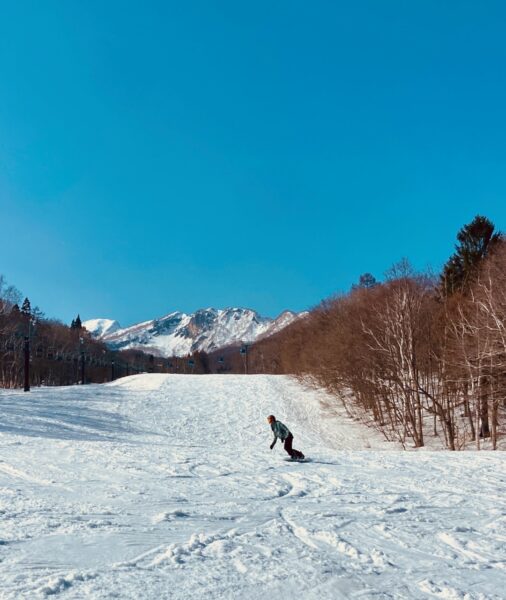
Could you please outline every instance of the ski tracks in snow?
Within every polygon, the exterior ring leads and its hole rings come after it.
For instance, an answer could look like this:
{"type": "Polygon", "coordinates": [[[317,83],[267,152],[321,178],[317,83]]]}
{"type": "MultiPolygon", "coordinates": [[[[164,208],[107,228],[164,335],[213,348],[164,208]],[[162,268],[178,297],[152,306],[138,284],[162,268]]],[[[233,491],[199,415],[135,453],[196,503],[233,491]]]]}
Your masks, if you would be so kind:
{"type": "Polygon", "coordinates": [[[320,407],[321,392],[314,392],[285,377],[257,376],[177,376],[147,375],[125,378],[109,385],[35,390],[32,394],[0,393],[0,415],[6,406],[7,421],[0,438],[0,599],[58,597],[67,598],[265,598],[280,594],[310,599],[341,598],[435,598],[474,600],[503,598],[506,587],[506,519],[504,458],[501,453],[408,453],[393,451],[379,436],[342,417],[333,421],[320,407]],[[270,452],[271,431],[264,419],[273,412],[295,433],[294,445],[312,458],[312,462],[285,462],[280,444],[270,452]],[[23,420],[32,408],[45,419],[28,418],[23,431],[23,420]]]}

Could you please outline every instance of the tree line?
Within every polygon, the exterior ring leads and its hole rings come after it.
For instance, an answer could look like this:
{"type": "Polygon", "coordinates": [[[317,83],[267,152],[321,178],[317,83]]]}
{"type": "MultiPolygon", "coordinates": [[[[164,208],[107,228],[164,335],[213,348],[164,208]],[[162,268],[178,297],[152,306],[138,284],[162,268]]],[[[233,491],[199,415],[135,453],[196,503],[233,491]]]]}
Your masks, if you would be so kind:
{"type": "Polygon", "coordinates": [[[488,438],[487,446],[496,449],[506,409],[506,240],[486,217],[478,216],[459,231],[454,254],[448,259],[440,276],[416,272],[405,259],[390,269],[381,283],[370,274],[364,274],[349,292],[325,300],[308,314],[277,334],[256,343],[249,350],[249,372],[292,374],[327,389],[340,398],[352,414],[366,414],[388,440],[398,440],[404,445],[424,446],[427,435],[442,435],[448,449],[458,450],[473,442],[479,449],[488,438]]]}
{"type": "Polygon", "coordinates": [[[37,307],[32,307],[28,297],[21,302],[22,295],[16,287],[7,283],[4,276],[0,276],[0,387],[9,388],[18,388],[23,386],[25,381],[25,354],[28,343],[29,359],[29,382],[30,386],[49,385],[70,385],[78,383],[102,383],[127,375],[143,372],[167,372],[166,361],[136,350],[112,351],[103,343],[93,338],[82,325],[79,315],[72,322],[70,327],[59,321],[45,318],[44,313],[37,307]]]}
{"type": "Polygon", "coordinates": [[[486,217],[478,216],[458,232],[455,250],[439,274],[416,272],[405,259],[392,267],[381,282],[369,273],[364,273],[350,291],[325,300],[307,314],[276,334],[252,344],[221,349],[212,353],[198,352],[186,357],[164,359],[133,350],[115,352],[91,336],[82,326],[79,316],[68,326],[58,321],[48,319],[13,287],[0,276],[0,387],[19,387],[23,385],[25,343],[28,338],[31,350],[30,377],[31,385],[67,385],[86,382],[102,382],[138,372],[193,373],[259,373],[290,374],[328,390],[343,403],[352,415],[366,415],[388,440],[398,440],[404,445],[424,446],[428,435],[441,435],[447,447],[453,450],[461,449],[473,442],[479,449],[487,439],[487,446],[496,449],[506,414],[506,239],[486,217]]]}

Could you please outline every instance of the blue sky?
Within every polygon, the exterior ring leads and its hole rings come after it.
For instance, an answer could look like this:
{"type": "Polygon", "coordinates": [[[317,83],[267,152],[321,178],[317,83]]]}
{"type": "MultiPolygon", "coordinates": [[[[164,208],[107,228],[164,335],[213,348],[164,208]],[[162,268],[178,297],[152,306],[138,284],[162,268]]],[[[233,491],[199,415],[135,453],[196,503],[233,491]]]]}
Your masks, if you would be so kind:
{"type": "Polygon", "coordinates": [[[500,229],[506,230],[506,9],[501,2],[483,1],[232,2],[0,1],[0,144],[1,272],[50,316],[69,321],[79,312],[83,318],[112,317],[125,325],[176,310],[191,311],[200,307],[248,306],[272,317],[285,308],[301,310],[338,291],[345,290],[366,270],[379,277],[394,262],[407,256],[417,268],[439,268],[452,251],[457,230],[479,213],[490,217],[500,229]]]}

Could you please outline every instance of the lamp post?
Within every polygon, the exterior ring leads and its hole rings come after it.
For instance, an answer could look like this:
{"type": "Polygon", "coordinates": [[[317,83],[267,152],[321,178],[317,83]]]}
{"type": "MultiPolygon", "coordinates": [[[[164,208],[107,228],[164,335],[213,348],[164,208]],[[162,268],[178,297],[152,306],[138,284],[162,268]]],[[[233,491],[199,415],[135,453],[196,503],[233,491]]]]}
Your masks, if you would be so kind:
{"type": "Polygon", "coordinates": [[[29,337],[25,335],[24,342],[24,391],[26,392],[30,391],[30,344],[29,337]]]}
{"type": "Polygon", "coordinates": [[[248,345],[245,345],[241,347],[240,352],[243,357],[244,362],[245,374],[248,374],[248,345]]]}
{"type": "Polygon", "coordinates": [[[84,345],[84,340],[81,336],[80,339],[80,350],[81,370],[81,385],[85,385],[85,366],[84,345]]]}

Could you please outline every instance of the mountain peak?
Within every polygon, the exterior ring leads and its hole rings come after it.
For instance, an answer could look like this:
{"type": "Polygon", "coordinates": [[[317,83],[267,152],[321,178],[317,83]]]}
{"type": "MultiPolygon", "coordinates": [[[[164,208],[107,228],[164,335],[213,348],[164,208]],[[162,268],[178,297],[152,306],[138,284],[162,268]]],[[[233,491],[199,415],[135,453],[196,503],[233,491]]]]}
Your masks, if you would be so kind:
{"type": "Polygon", "coordinates": [[[192,315],[176,311],[159,318],[141,323],[122,329],[117,322],[105,319],[93,319],[82,323],[94,336],[100,339],[113,349],[137,349],[164,357],[177,356],[184,356],[196,351],[213,351],[226,346],[239,343],[251,343],[261,337],[265,337],[280,330],[298,318],[298,314],[290,311],[284,311],[275,319],[263,317],[252,309],[235,307],[223,309],[209,307],[196,310],[192,315]]]}
{"type": "Polygon", "coordinates": [[[101,318],[94,319],[88,320],[82,323],[82,326],[95,337],[101,338],[106,335],[111,334],[120,329],[121,327],[118,321],[109,319],[101,318]]]}

